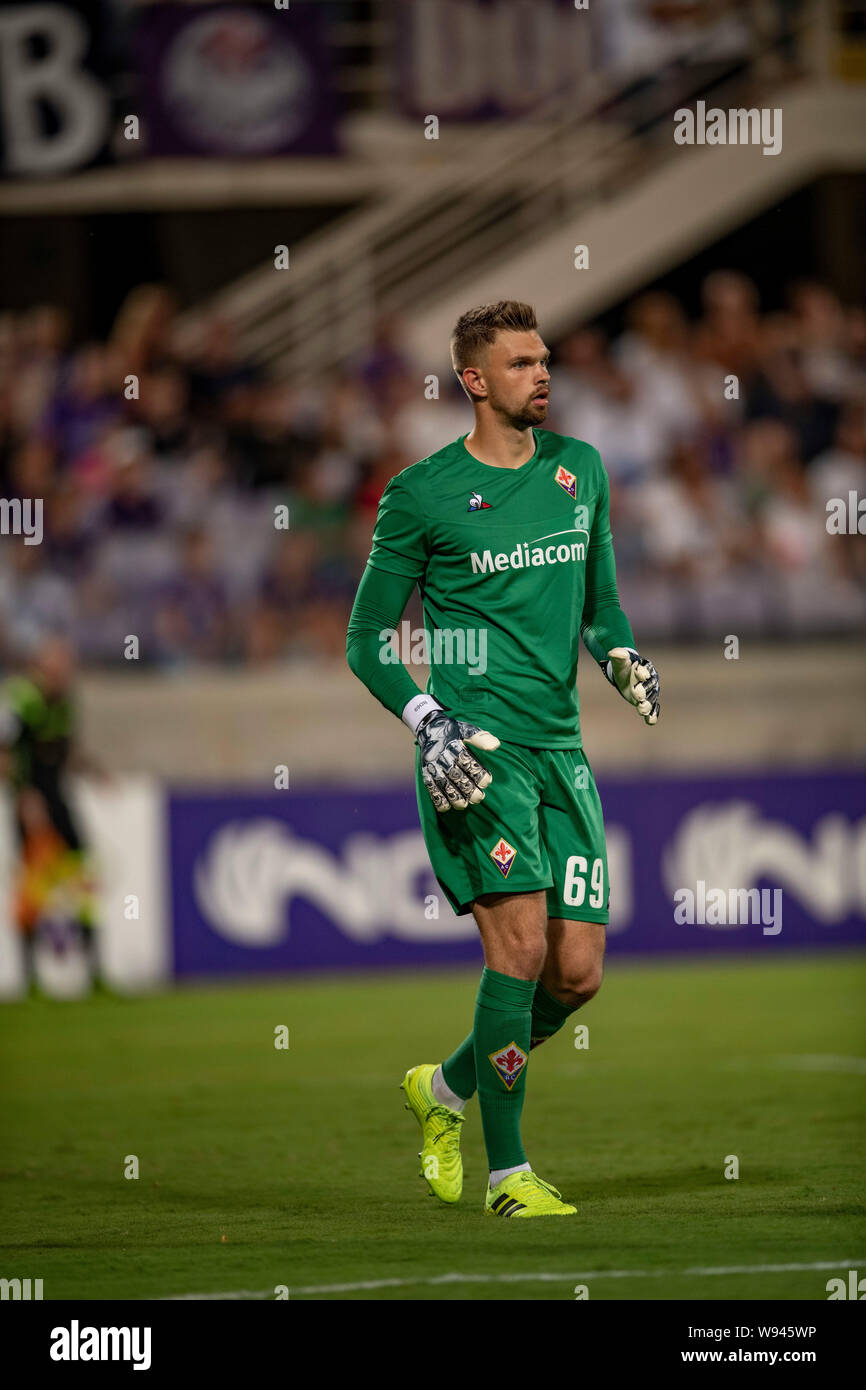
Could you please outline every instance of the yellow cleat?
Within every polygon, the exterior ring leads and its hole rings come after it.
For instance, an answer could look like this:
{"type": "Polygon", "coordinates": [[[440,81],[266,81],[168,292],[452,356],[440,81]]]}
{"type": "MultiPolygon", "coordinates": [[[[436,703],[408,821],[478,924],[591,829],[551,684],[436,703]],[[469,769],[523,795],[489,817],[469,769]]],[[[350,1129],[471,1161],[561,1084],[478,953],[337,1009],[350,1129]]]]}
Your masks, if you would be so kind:
{"type": "Polygon", "coordinates": [[[461,1198],[463,1180],[463,1170],[460,1142],[464,1115],[437,1102],[430,1086],[436,1068],[435,1064],[422,1064],[408,1070],[401,1085],[406,1097],[406,1108],[414,1113],[422,1132],[422,1149],[419,1155],[422,1162],[421,1176],[427,1180],[431,1192],[445,1203],[454,1204],[461,1198]]]}
{"type": "Polygon", "coordinates": [[[563,1201],[559,1192],[532,1172],[525,1170],[509,1175],[493,1189],[488,1188],[485,1206],[485,1214],[504,1217],[527,1218],[546,1215],[561,1216],[576,1214],[578,1208],[563,1201]]]}

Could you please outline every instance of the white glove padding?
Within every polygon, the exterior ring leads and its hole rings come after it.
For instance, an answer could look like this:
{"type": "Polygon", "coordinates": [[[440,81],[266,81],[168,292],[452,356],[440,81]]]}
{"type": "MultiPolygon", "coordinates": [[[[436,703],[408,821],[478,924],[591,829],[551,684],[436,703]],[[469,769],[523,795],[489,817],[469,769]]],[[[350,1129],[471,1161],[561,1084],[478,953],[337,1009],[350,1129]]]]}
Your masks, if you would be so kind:
{"type": "Polygon", "coordinates": [[[633,649],[621,647],[609,650],[607,663],[600,663],[607,678],[620,692],[627,701],[635,706],[648,725],[656,724],[660,713],[660,683],[658,674],[653,664],[633,649]]]}
{"type": "Polygon", "coordinates": [[[467,745],[490,751],[499,747],[500,741],[495,736],[473,724],[458,720],[441,708],[427,716],[417,730],[417,742],[420,750],[422,778],[437,811],[443,814],[452,808],[463,809],[484,799],[484,789],[492,780],[492,775],[468,751],[467,745]]]}

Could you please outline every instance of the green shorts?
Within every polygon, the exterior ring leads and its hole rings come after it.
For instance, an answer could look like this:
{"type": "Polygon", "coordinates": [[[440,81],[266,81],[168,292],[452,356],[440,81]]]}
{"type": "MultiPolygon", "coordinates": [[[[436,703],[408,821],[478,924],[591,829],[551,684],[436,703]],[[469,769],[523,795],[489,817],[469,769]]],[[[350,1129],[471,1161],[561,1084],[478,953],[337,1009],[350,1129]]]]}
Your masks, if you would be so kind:
{"type": "Polygon", "coordinates": [[[489,893],[547,891],[547,916],[608,923],[609,883],[602,809],[592,772],[582,750],[539,750],[503,743],[496,751],[475,754],[494,777],[482,802],[464,809],[437,813],[420,776],[420,756],[416,751],[416,791],[422,830],[434,873],[451,906],[458,915],[469,912],[476,897],[489,893]]]}

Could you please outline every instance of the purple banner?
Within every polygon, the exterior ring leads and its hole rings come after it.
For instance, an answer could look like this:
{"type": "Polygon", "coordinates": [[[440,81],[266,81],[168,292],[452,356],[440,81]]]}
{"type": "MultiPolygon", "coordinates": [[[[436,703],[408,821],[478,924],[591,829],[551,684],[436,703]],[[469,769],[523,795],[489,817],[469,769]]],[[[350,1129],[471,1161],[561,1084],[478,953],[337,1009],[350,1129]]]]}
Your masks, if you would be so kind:
{"type": "Polygon", "coordinates": [[[156,5],[143,10],[138,21],[136,44],[149,153],[155,155],[234,157],[267,157],[283,153],[325,155],[337,152],[335,105],[321,6],[294,0],[288,9],[246,4],[156,5]]]}
{"type": "MultiPolygon", "coordinates": [[[[433,878],[420,832],[413,791],[338,790],[324,793],[276,792],[264,796],[173,793],[169,818],[174,969],[180,975],[406,966],[481,961],[473,917],[455,917],[433,878]]],[[[754,951],[863,943],[866,938],[866,778],[859,772],[793,775],[627,779],[601,779],[612,890],[609,949],[612,953],[754,951]]]]}

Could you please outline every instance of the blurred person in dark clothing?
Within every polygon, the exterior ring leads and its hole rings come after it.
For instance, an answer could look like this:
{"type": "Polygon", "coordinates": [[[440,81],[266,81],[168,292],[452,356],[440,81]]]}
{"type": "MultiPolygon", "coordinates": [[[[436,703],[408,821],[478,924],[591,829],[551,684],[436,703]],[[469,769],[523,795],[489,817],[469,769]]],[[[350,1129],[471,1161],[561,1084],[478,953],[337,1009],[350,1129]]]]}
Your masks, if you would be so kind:
{"type": "Polygon", "coordinates": [[[147,440],[148,451],[159,460],[172,460],[182,455],[189,448],[192,432],[189,410],[189,390],[187,381],[181,370],[171,365],[162,365],[144,376],[141,381],[139,399],[130,406],[130,415],[147,440]]]}
{"type": "Polygon", "coordinates": [[[71,480],[67,480],[53,488],[45,507],[45,547],[48,566],[52,572],[77,582],[84,577],[87,572],[97,532],[97,518],[93,503],[82,489],[71,480]]]}
{"type": "Polygon", "coordinates": [[[4,495],[17,498],[44,498],[53,488],[55,481],[55,455],[52,446],[46,441],[36,438],[30,438],[18,446],[9,458],[7,484],[4,495]]]}
{"type": "Polygon", "coordinates": [[[866,307],[856,306],[845,309],[845,320],[844,345],[848,360],[854,370],[857,386],[857,397],[862,400],[866,394],[866,307]]]}
{"type": "Polygon", "coordinates": [[[813,394],[830,401],[866,399],[866,377],[850,357],[847,336],[846,314],[836,293],[826,285],[812,281],[802,281],[793,286],[789,297],[802,356],[803,370],[813,394]]]}
{"type": "Polygon", "coordinates": [[[206,413],[214,404],[228,397],[236,390],[255,385],[260,379],[261,374],[257,368],[242,357],[237,347],[234,329],[228,320],[214,316],[203,327],[199,343],[188,358],[192,406],[194,411],[206,413]]]}
{"type": "Polygon", "coordinates": [[[0,381],[0,495],[9,496],[9,472],[12,457],[18,445],[18,440],[13,419],[12,391],[8,383],[0,381]]]}
{"type": "Polygon", "coordinates": [[[146,448],[147,442],[141,432],[128,429],[116,433],[111,442],[113,469],[108,479],[108,492],[101,521],[103,528],[111,532],[155,532],[163,521],[164,508],[156,492],[152,470],[152,462],[146,448]]]}
{"type": "Polygon", "coordinates": [[[340,659],[345,637],[345,628],[357,582],[345,541],[339,545],[323,543],[322,533],[294,526],[290,531],[283,534],[263,574],[256,598],[243,625],[245,658],[254,664],[305,656],[340,659]]]}
{"type": "Polygon", "coordinates": [[[309,449],[309,443],[295,433],[292,425],[289,394],[284,386],[247,384],[233,389],[224,405],[221,418],[226,429],[228,450],[234,476],[239,486],[253,490],[277,486],[291,481],[298,460],[305,446],[309,449]]]}
{"type": "Polygon", "coordinates": [[[761,341],[758,291],[753,281],[739,272],[718,269],[706,277],[701,288],[703,315],[696,330],[694,348],[699,360],[716,364],[726,372],[739,376],[741,393],[758,370],[761,341]]]}
{"type": "Polygon", "coordinates": [[[806,370],[797,325],[788,315],[769,315],[762,327],[759,371],[751,380],[745,393],[744,414],[745,420],[775,419],[784,422],[796,435],[800,455],[806,463],[832,443],[839,411],[838,402],[817,394],[812,388],[806,370]]]}
{"type": "Polygon", "coordinates": [[[187,532],[182,541],[180,561],[176,575],[161,587],[156,602],[155,630],[159,661],[167,665],[182,665],[191,662],[225,660],[229,654],[229,609],[225,584],[215,567],[209,537],[203,529],[195,528],[187,532]]]}
{"type": "Polygon", "coordinates": [[[109,425],[119,420],[123,412],[123,396],[120,390],[112,389],[109,357],[103,345],[91,342],[76,352],[47,411],[43,426],[44,434],[54,445],[62,462],[71,462],[87,450],[109,425]]]}
{"type": "Polygon", "coordinates": [[[117,315],[111,334],[110,347],[112,358],[121,370],[122,375],[133,374],[140,376],[163,365],[174,363],[175,358],[173,335],[177,307],[175,294],[168,286],[156,284],[142,284],[130,291],[117,315]]]}
{"type": "Polygon", "coordinates": [[[386,405],[393,382],[400,382],[406,375],[414,370],[414,365],[400,342],[400,320],[394,315],[383,315],[375,325],[372,343],[357,365],[357,375],[379,407],[386,405]]]}
{"type": "Polygon", "coordinates": [[[24,940],[28,974],[32,976],[34,952],[39,942],[48,942],[57,954],[83,949],[92,982],[99,976],[94,937],[95,917],[93,868],[78,823],[69,803],[65,782],[68,771],[99,772],[94,762],[83,754],[77,740],[73,688],[75,660],[71,646],[64,638],[50,637],[41,640],[26,671],[8,678],[0,692],[0,770],[11,791],[17,837],[16,918],[24,940]]]}
{"type": "Polygon", "coordinates": [[[67,313],[57,305],[38,305],[22,315],[14,325],[13,334],[14,376],[12,382],[14,407],[13,414],[16,429],[21,436],[37,428],[56,394],[61,377],[66,365],[70,326],[67,313]]]}
{"type": "Polygon", "coordinates": [[[292,645],[304,640],[311,606],[316,596],[315,570],[318,552],[317,538],[314,532],[296,528],[281,534],[275,550],[262,575],[256,597],[244,623],[244,642],[246,659],[255,664],[284,659],[289,655],[292,645]]]}

